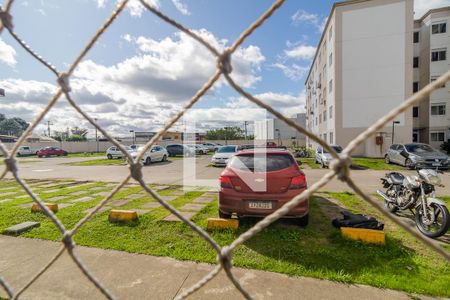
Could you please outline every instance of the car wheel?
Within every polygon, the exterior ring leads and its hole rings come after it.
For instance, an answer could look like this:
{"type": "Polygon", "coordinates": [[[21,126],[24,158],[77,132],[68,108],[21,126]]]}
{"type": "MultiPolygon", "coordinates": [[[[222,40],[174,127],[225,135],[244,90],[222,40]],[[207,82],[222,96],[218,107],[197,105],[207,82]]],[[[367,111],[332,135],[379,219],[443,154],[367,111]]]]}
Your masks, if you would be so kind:
{"type": "Polygon", "coordinates": [[[111,160],[113,158],[111,154],[109,154],[106,156],[108,157],[106,158],[111,160]]]}
{"type": "Polygon", "coordinates": [[[144,164],[146,165],[150,165],[151,163],[151,158],[149,157],[147,157],[144,164]]]}
{"type": "Polygon", "coordinates": [[[320,163],[321,168],[326,168],[325,164],[324,164],[322,160],[320,163]]]}
{"type": "Polygon", "coordinates": [[[410,159],[406,159],[405,162],[405,167],[406,167],[411,170],[415,168],[415,166],[411,160],[410,159]]]}
{"type": "Polygon", "coordinates": [[[385,163],[387,164],[391,164],[391,162],[388,155],[385,155],[385,163]]]}
{"type": "Polygon", "coordinates": [[[231,219],[231,216],[233,215],[226,213],[225,213],[219,210],[219,217],[223,219],[231,219]]]}
{"type": "Polygon", "coordinates": [[[309,214],[306,215],[302,217],[297,219],[296,222],[297,220],[297,225],[301,226],[302,227],[306,227],[308,225],[309,221],[309,214]]]}
{"type": "Polygon", "coordinates": [[[167,160],[167,155],[163,155],[162,162],[166,162],[167,160]]]}

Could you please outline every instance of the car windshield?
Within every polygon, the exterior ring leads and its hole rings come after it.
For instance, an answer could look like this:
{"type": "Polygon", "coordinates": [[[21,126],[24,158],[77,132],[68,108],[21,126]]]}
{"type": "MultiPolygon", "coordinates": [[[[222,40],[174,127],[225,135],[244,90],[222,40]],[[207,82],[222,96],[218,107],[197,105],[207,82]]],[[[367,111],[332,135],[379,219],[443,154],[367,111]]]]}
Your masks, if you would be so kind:
{"type": "MultiPolygon", "coordinates": [[[[341,148],[343,147],[337,146],[331,146],[331,148],[333,148],[337,153],[341,153],[343,149],[341,148]]],[[[323,152],[324,153],[329,153],[324,147],[323,152]]]]}
{"type": "Polygon", "coordinates": [[[423,144],[406,144],[405,147],[408,152],[413,153],[426,153],[435,152],[435,150],[431,147],[429,145],[423,144]]]}
{"type": "Polygon", "coordinates": [[[238,155],[233,157],[230,162],[230,166],[236,169],[243,170],[249,170],[259,172],[268,172],[277,171],[288,168],[295,163],[293,159],[290,155],[282,154],[278,154],[256,155],[251,154],[247,155],[238,155]]]}
{"type": "Polygon", "coordinates": [[[225,147],[221,147],[218,151],[218,153],[231,153],[236,152],[236,147],[234,146],[223,146],[225,147]]]}

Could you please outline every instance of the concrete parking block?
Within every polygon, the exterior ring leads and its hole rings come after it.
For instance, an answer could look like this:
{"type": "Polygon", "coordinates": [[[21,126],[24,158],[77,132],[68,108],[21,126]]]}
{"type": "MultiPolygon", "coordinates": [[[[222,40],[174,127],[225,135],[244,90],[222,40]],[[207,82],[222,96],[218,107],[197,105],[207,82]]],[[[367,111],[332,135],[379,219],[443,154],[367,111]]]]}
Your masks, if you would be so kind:
{"type": "Polygon", "coordinates": [[[15,199],[9,198],[8,199],[4,199],[0,200],[0,203],[8,202],[13,200],[15,199]]]}
{"type": "Polygon", "coordinates": [[[71,196],[75,195],[76,196],[84,194],[89,193],[89,190],[81,190],[83,191],[79,191],[70,193],[70,197],[71,196]]]}
{"type": "Polygon", "coordinates": [[[40,226],[40,223],[38,222],[34,222],[29,221],[18,224],[17,224],[6,229],[4,231],[5,234],[16,235],[40,226]]]}
{"type": "Polygon", "coordinates": [[[167,189],[170,187],[166,185],[159,185],[151,187],[153,190],[158,191],[162,190],[167,189]]]}
{"type": "Polygon", "coordinates": [[[205,205],[199,204],[189,203],[187,204],[186,204],[179,209],[182,210],[187,210],[194,211],[198,212],[199,211],[205,207],[205,205]]]}
{"type": "Polygon", "coordinates": [[[24,208],[30,208],[32,206],[34,202],[28,202],[30,203],[26,203],[18,205],[19,207],[24,208]]]}
{"type": "Polygon", "coordinates": [[[7,192],[5,193],[1,193],[0,196],[1,197],[13,195],[19,193],[17,192],[7,192]]]}
{"type": "Polygon", "coordinates": [[[72,203],[61,203],[63,204],[59,204],[58,207],[60,209],[61,209],[75,205],[72,203]]]}
{"type": "MultiPolygon", "coordinates": [[[[96,213],[96,214],[101,213],[110,209],[111,209],[111,207],[105,206],[101,207],[96,213]]],[[[95,208],[92,208],[82,211],[87,214],[93,211],[94,209],[95,208]]]]}
{"type": "Polygon", "coordinates": [[[16,199],[22,199],[30,197],[27,193],[26,195],[21,195],[14,198],[16,199]]]}
{"type": "Polygon", "coordinates": [[[142,193],[141,193],[139,194],[134,194],[126,196],[127,199],[131,199],[131,200],[144,197],[147,195],[142,193]]]}
{"type": "Polygon", "coordinates": [[[50,190],[46,190],[39,192],[42,193],[52,193],[59,192],[62,190],[60,189],[54,189],[50,190]]]}
{"type": "Polygon", "coordinates": [[[157,208],[161,207],[161,204],[157,202],[149,202],[145,204],[140,207],[140,208],[144,209],[151,208],[157,208]]]}
{"type": "Polygon", "coordinates": [[[50,201],[55,202],[69,198],[66,196],[55,196],[57,197],[53,197],[45,199],[45,201],[50,201]]]}
{"type": "Polygon", "coordinates": [[[170,202],[177,198],[178,198],[178,196],[174,196],[170,195],[171,196],[160,196],[161,199],[167,202],[170,202]]]}
{"type": "Polygon", "coordinates": [[[199,197],[194,199],[193,202],[198,203],[210,203],[216,200],[216,197],[207,197],[201,196],[199,197]]]}
{"type": "Polygon", "coordinates": [[[170,191],[169,195],[172,196],[181,196],[185,194],[185,192],[180,190],[172,190],[174,191],[170,191]]]}
{"type": "MultiPolygon", "coordinates": [[[[178,217],[172,214],[170,214],[170,215],[164,218],[163,221],[172,222],[182,222],[178,217]]],[[[190,219],[197,213],[193,212],[180,212],[181,215],[186,218],[190,219]]]]}
{"type": "Polygon", "coordinates": [[[145,213],[149,213],[150,210],[140,209],[131,209],[131,210],[136,212],[139,216],[142,215],[147,214],[145,213]]]}
{"type": "Polygon", "coordinates": [[[106,203],[111,206],[122,206],[127,204],[133,200],[130,199],[120,199],[122,200],[117,200],[106,203]]]}
{"type": "Polygon", "coordinates": [[[68,202],[73,203],[88,202],[93,200],[93,198],[91,197],[85,196],[87,197],[78,198],[71,200],[68,202]]]}
{"type": "Polygon", "coordinates": [[[95,193],[91,194],[95,197],[96,197],[100,196],[105,197],[110,194],[111,191],[105,191],[103,192],[95,193]]]}
{"type": "Polygon", "coordinates": [[[105,186],[96,186],[91,188],[90,187],[89,191],[94,191],[98,190],[105,189],[105,186]]]}

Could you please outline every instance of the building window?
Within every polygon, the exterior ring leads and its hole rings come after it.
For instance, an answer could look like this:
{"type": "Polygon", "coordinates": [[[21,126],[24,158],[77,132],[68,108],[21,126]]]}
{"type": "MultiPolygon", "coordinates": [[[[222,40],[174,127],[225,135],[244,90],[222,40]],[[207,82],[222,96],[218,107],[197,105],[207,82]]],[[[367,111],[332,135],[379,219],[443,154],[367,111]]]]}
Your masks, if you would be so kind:
{"type": "Polygon", "coordinates": [[[333,132],[330,132],[329,135],[329,143],[331,144],[335,143],[333,141],[333,132]]]}
{"type": "Polygon", "coordinates": [[[333,115],[333,106],[330,106],[329,111],[329,119],[332,119],[333,115]]]}
{"type": "Polygon", "coordinates": [[[330,53],[329,58],[329,64],[330,68],[333,62],[333,55],[334,54],[330,53]]]}
{"type": "Polygon", "coordinates": [[[413,116],[414,118],[418,118],[419,116],[419,107],[415,106],[414,108],[413,106],[413,116]]]}
{"type": "Polygon", "coordinates": [[[327,135],[325,132],[323,135],[323,139],[326,143],[327,139],[327,135]]]}
{"type": "Polygon", "coordinates": [[[328,86],[329,92],[330,93],[331,93],[333,89],[333,80],[330,80],[329,83],[329,88],[328,86]]]}
{"type": "Polygon", "coordinates": [[[325,111],[323,113],[323,121],[325,122],[327,119],[327,111],[325,108],[325,111]]]}
{"type": "Polygon", "coordinates": [[[446,50],[444,49],[441,49],[437,50],[433,50],[431,54],[431,61],[435,62],[436,61],[445,61],[446,59],[446,50]]]}
{"type": "Polygon", "coordinates": [[[419,43],[419,31],[415,31],[417,32],[414,32],[413,38],[413,42],[415,43],[419,43]]]}
{"type": "Polygon", "coordinates": [[[419,88],[419,83],[417,82],[413,82],[413,93],[414,93],[418,92],[419,88]]]}
{"type": "Polygon", "coordinates": [[[315,124],[317,127],[318,123],[318,117],[316,117],[315,120],[315,124]]]}
{"type": "Polygon", "coordinates": [[[419,132],[417,131],[413,131],[413,141],[414,143],[418,143],[419,141],[419,132]]]}
{"type": "Polygon", "coordinates": [[[430,134],[430,138],[432,142],[444,142],[445,140],[445,133],[443,132],[431,132],[430,134]]]}
{"type": "Polygon", "coordinates": [[[331,41],[333,34],[333,27],[331,26],[329,30],[329,40],[331,41]]]}
{"type": "MultiPolygon", "coordinates": [[[[430,82],[433,82],[437,80],[440,76],[431,76],[430,78],[430,82]]],[[[440,86],[439,87],[439,88],[443,88],[447,85],[444,83],[440,86]]]]}
{"type": "Polygon", "coordinates": [[[413,60],[413,68],[419,68],[419,57],[414,57],[413,60]]]}
{"type": "Polygon", "coordinates": [[[319,117],[319,124],[323,123],[322,122],[322,115],[320,112],[319,117]]]}
{"type": "Polygon", "coordinates": [[[446,105],[444,104],[439,104],[435,105],[431,105],[431,115],[436,116],[444,116],[446,113],[446,105]]]}
{"type": "Polygon", "coordinates": [[[438,24],[433,24],[432,27],[432,34],[435,34],[446,33],[446,23],[440,23],[438,24]]]}

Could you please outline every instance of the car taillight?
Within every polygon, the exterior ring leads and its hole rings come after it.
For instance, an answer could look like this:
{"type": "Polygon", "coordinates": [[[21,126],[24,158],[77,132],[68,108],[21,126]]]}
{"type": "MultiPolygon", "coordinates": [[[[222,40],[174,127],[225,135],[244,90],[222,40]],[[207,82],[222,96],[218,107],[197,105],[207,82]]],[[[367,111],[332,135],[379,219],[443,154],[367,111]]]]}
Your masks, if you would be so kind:
{"type": "Polygon", "coordinates": [[[230,177],[224,176],[220,176],[220,184],[222,188],[233,188],[232,183],[230,177]]]}
{"type": "Polygon", "coordinates": [[[290,184],[289,189],[302,189],[306,188],[306,184],[305,177],[302,175],[294,177],[293,177],[290,184]]]}

